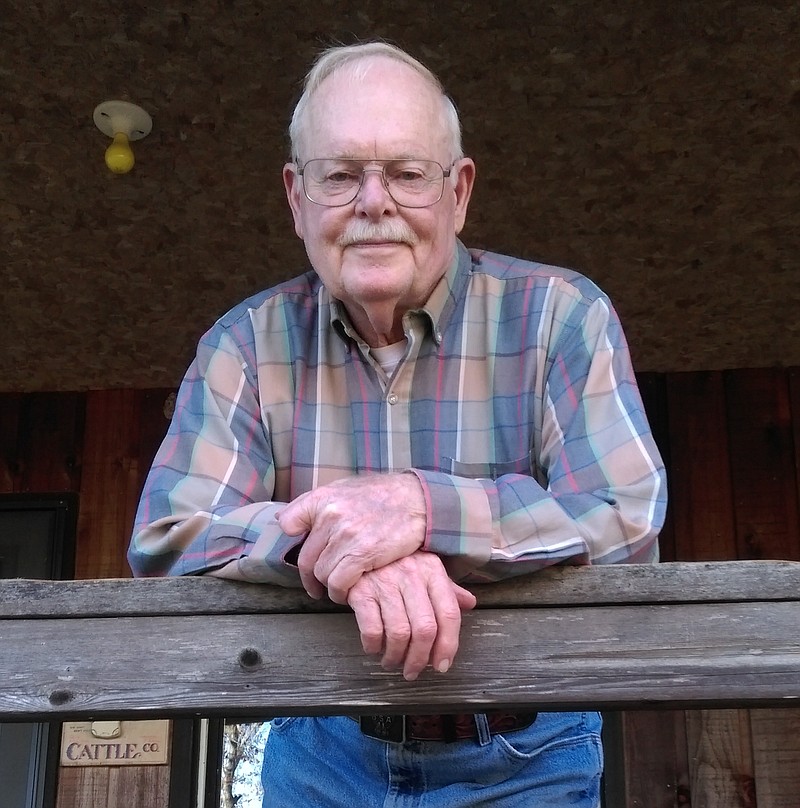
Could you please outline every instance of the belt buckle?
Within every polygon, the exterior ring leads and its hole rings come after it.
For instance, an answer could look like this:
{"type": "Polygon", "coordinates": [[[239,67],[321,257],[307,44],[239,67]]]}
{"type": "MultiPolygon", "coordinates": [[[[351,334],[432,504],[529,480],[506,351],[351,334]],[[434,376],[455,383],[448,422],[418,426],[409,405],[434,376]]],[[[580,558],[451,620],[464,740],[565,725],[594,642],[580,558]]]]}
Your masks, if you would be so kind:
{"type": "Polygon", "coordinates": [[[385,742],[402,743],[407,740],[406,725],[406,717],[402,715],[363,715],[359,717],[359,726],[363,734],[385,742]]]}

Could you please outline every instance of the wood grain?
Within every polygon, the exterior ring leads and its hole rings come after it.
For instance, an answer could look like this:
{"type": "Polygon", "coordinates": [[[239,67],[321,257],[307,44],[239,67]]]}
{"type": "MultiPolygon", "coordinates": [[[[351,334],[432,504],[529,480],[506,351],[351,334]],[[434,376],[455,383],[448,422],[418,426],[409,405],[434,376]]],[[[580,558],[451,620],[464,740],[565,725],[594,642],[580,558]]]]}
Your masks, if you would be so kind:
{"type": "Polygon", "coordinates": [[[731,432],[730,449],[738,551],[737,556],[744,559],[773,558],[800,559],[798,490],[795,467],[795,453],[786,373],[781,368],[743,371],[725,374],[728,418],[731,432]]]}
{"type": "Polygon", "coordinates": [[[618,802],[610,803],[608,808],[672,808],[685,805],[683,799],[688,793],[688,765],[683,711],[659,711],[643,710],[639,712],[626,711],[623,727],[623,744],[625,749],[623,790],[618,802]]]}
{"type": "Polygon", "coordinates": [[[753,731],[753,748],[755,775],[755,787],[758,808],[796,808],[800,802],[800,769],[797,764],[800,759],[800,710],[751,710],[751,720],[753,731]]]}
{"type": "MultiPolygon", "coordinates": [[[[587,567],[555,567],[507,581],[470,587],[478,598],[478,608],[502,608],[613,604],[692,603],[714,602],[789,601],[796,599],[800,590],[800,563],[788,561],[734,561],[696,563],[680,562],[651,565],[618,565],[587,567]]],[[[347,607],[309,598],[303,590],[230,581],[204,576],[149,579],[113,579],[66,581],[0,580],[0,617],[32,618],[55,615],[74,617],[137,615],[272,613],[347,611],[347,607]]]]}
{"type": "Polygon", "coordinates": [[[693,373],[689,374],[670,374],[667,379],[670,427],[670,446],[672,465],[669,481],[672,517],[675,525],[676,545],[676,559],[686,561],[721,561],[736,558],[732,493],[723,379],[721,373],[693,373]]]}
{"type": "Polygon", "coordinates": [[[755,785],[750,734],[750,711],[735,710],[708,710],[687,712],[687,735],[690,758],[692,762],[691,781],[691,794],[693,803],[708,808],[755,808],[755,785]]]}
{"type": "MultiPolygon", "coordinates": [[[[616,708],[795,704],[800,690],[800,600],[709,602],[483,608],[465,616],[458,664],[446,676],[425,674],[417,682],[405,683],[397,673],[382,671],[376,659],[363,656],[353,615],[340,613],[209,613],[149,616],[145,607],[138,616],[5,618],[0,621],[0,714],[9,717],[152,716],[352,713],[376,711],[457,711],[482,705],[527,705],[545,709],[585,706],[616,708]]],[[[106,587],[135,587],[135,582],[106,582],[106,587]]],[[[761,566],[768,591],[769,564],[761,566]]],[[[210,592],[202,579],[189,579],[210,592]]]]}
{"type": "Polygon", "coordinates": [[[129,574],[125,562],[126,542],[131,530],[133,501],[137,495],[138,471],[134,461],[138,454],[134,439],[137,418],[135,392],[130,390],[92,391],[87,394],[87,429],[84,447],[84,461],[76,554],[76,578],[98,578],[121,577],[129,574]]]}
{"type": "Polygon", "coordinates": [[[151,766],[147,767],[102,767],[62,768],[58,774],[57,801],[58,808],[130,808],[135,805],[144,808],[160,808],[168,806],[170,771],[169,766],[151,766]]]}

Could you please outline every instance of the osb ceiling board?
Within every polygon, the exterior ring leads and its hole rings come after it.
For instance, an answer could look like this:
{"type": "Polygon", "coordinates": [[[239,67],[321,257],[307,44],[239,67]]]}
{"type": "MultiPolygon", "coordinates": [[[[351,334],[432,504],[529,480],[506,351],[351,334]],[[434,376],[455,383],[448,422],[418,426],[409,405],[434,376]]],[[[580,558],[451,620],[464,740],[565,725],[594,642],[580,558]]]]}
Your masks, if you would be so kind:
{"type": "Polygon", "coordinates": [[[800,364],[800,282],[797,265],[800,248],[800,4],[789,2],[568,0],[561,2],[366,2],[227,0],[142,4],[129,2],[15,0],[0,12],[0,263],[4,338],[0,347],[0,389],[8,391],[171,386],[178,382],[201,333],[234,302],[306,268],[304,252],[293,232],[279,174],[286,154],[285,127],[303,75],[315,53],[328,42],[381,37],[397,42],[432,66],[452,93],[464,118],[466,150],[478,161],[478,184],[464,237],[466,243],[581,269],[610,293],[622,316],[638,370],[663,371],[800,364]],[[102,161],[108,141],[91,122],[94,105],[113,97],[133,101],[153,115],[153,133],[134,146],[137,164],[128,176],[111,175],[102,161]]]}

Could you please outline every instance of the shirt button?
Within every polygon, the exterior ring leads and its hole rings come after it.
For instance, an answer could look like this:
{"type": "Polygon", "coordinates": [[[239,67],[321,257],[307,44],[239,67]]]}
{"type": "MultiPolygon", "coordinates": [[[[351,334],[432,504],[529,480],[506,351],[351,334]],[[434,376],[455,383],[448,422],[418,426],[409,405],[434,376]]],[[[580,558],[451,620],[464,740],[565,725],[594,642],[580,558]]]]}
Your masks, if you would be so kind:
{"type": "Polygon", "coordinates": [[[390,405],[395,405],[398,401],[399,399],[397,395],[393,393],[388,396],[387,400],[390,405]]]}

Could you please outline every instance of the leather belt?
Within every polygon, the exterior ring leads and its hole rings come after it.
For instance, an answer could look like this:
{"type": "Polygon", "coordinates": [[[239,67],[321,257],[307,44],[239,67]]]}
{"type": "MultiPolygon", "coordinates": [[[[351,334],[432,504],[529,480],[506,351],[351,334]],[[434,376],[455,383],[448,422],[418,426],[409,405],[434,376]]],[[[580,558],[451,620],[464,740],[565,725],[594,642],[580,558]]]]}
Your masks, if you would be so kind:
{"type": "MultiPolygon", "coordinates": [[[[462,740],[475,740],[479,738],[476,714],[400,715],[366,715],[352,718],[359,722],[362,733],[370,737],[386,742],[401,743],[407,741],[427,741],[450,742],[462,740]]],[[[516,713],[508,711],[494,710],[485,713],[490,734],[506,733],[528,727],[536,720],[537,712],[516,713]]]]}

